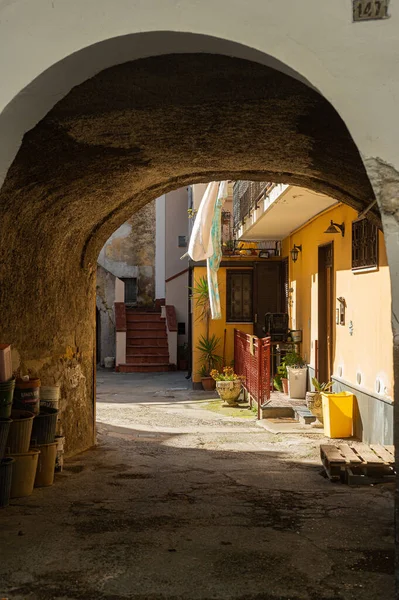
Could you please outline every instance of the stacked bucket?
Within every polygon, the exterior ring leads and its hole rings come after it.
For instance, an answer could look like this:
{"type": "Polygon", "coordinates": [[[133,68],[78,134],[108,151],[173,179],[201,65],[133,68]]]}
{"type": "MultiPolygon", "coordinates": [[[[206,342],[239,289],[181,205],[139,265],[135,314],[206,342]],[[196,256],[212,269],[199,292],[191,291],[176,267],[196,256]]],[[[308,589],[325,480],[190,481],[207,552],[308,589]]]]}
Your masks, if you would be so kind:
{"type": "Polygon", "coordinates": [[[7,406],[7,411],[4,410],[5,403],[1,401],[1,388],[0,392],[0,458],[0,506],[7,506],[10,498],[18,498],[31,495],[35,487],[43,487],[52,485],[54,481],[54,474],[58,457],[57,471],[62,469],[63,437],[57,435],[58,406],[60,391],[59,386],[47,386],[41,388],[39,379],[24,378],[13,380],[15,388],[11,397],[11,401],[7,406]],[[8,411],[8,416],[4,413],[8,411]]]}
{"type": "Polygon", "coordinates": [[[12,421],[10,417],[12,406],[13,396],[15,384],[15,378],[8,381],[0,383],[0,507],[8,505],[11,487],[12,474],[14,458],[5,456],[8,436],[12,421]]]}

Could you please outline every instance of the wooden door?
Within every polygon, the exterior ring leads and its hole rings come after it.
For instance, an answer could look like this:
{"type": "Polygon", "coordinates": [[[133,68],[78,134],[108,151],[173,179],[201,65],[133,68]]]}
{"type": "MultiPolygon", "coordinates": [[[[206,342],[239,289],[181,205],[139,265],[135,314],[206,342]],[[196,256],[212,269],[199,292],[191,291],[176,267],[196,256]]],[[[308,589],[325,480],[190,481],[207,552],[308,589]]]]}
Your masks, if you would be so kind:
{"type": "Polygon", "coordinates": [[[283,296],[282,265],[282,261],[264,263],[255,263],[254,272],[254,299],[253,303],[254,319],[254,335],[261,337],[266,336],[263,330],[266,313],[270,312],[274,313],[285,312],[285,299],[283,296]]]}
{"type": "Polygon", "coordinates": [[[333,365],[333,295],[334,291],[333,278],[333,242],[319,247],[318,252],[318,372],[316,376],[321,383],[330,381],[333,365]]]}

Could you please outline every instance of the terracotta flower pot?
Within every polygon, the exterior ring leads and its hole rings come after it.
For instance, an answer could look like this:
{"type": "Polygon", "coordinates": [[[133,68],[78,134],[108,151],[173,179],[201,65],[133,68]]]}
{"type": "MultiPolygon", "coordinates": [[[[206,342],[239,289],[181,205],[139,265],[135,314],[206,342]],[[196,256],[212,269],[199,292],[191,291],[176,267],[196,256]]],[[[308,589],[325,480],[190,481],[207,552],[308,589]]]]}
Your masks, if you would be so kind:
{"type": "Polygon", "coordinates": [[[287,395],[289,394],[288,382],[288,378],[282,378],[281,380],[283,389],[283,393],[287,395]]]}
{"type": "Polygon", "coordinates": [[[207,391],[211,391],[215,390],[216,385],[216,381],[211,377],[209,376],[207,377],[202,377],[201,380],[202,385],[204,390],[207,391]]]}
{"type": "Polygon", "coordinates": [[[239,380],[234,380],[230,381],[216,381],[216,389],[221,399],[225,402],[230,405],[237,405],[237,401],[240,395],[242,387],[242,382],[239,380]]]}

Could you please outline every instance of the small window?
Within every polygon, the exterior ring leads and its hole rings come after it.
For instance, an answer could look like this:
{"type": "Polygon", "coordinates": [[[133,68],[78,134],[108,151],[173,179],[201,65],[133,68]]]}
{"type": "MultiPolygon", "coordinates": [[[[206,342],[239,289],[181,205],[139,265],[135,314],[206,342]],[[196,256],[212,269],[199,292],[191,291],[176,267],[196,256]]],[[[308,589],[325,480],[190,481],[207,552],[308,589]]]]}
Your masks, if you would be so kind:
{"type": "Polygon", "coordinates": [[[178,325],[178,335],[185,335],[186,331],[186,326],[185,322],[179,322],[178,325]]]}
{"type": "Polygon", "coordinates": [[[252,298],[253,294],[252,285],[252,271],[244,271],[228,270],[227,273],[227,322],[252,322],[252,298]]]}
{"type": "Polygon", "coordinates": [[[125,286],[125,304],[137,304],[137,279],[135,278],[125,278],[123,279],[125,286]]]}
{"type": "Polygon", "coordinates": [[[178,236],[178,247],[187,247],[187,236],[178,236]]]}
{"type": "Polygon", "coordinates": [[[378,227],[366,219],[363,219],[352,222],[352,271],[371,269],[375,269],[378,268],[378,227]]]}

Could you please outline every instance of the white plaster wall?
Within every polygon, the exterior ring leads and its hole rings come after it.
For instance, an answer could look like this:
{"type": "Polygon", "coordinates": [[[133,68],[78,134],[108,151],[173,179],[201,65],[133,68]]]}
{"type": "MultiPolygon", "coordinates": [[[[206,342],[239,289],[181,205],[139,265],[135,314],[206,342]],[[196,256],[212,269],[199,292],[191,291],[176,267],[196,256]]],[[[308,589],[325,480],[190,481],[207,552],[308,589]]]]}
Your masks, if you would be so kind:
{"type": "Polygon", "coordinates": [[[169,279],[188,267],[188,258],[180,259],[187,251],[188,247],[178,247],[178,236],[188,236],[188,188],[184,187],[166,194],[165,219],[165,279],[169,279]]]}
{"type": "Polygon", "coordinates": [[[184,322],[186,325],[186,335],[178,335],[178,344],[181,345],[188,341],[188,293],[189,295],[188,286],[188,271],[179,277],[166,284],[166,305],[172,305],[175,307],[177,322],[184,322]]]}
{"type": "Polygon", "coordinates": [[[348,0],[267,0],[217,0],[187,1],[183,3],[176,0],[43,0],[2,0],[0,7],[0,111],[4,111],[0,127],[0,175],[4,175],[17,150],[23,133],[31,128],[62,97],[73,87],[107,66],[144,56],[173,52],[202,51],[218,52],[252,59],[287,71],[294,70],[299,78],[307,80],[327,98],[341,114],[364,157],[377,156],[399,167],[399,148],[395,126],[399,93],[397,66],[399,60],[398,11],[396,2],[390,2],[391,19],[352,24],[352,3],[348,0]],[[60,69],[50,67],[69,57],[60,69]],[[78,52],[91,46],[83,55],[78,52]],[[109,40],[103,47],[99,44],[104,40],[109,40]],[[19,95],[18,102],[11,103],[19,95]]]}
{"type": "Polygon", "coordinates": [[[155,289],[156,299],[160,299],[165,298],[166,293],[165,288],[165,270],[166,266],[165,261],[166,261],[165,254],[165,240],[166,232],[165,234],[166,204],[166,196],[164,195],[156,199],[156,232],[155,255],[155,289]]]}
{"type": "Polygon", "coordinates": [[[124,302],[125,292],[125,286],[124,282],[120,279],[116,277],[115,286],[115,302],[124,302]]]}

